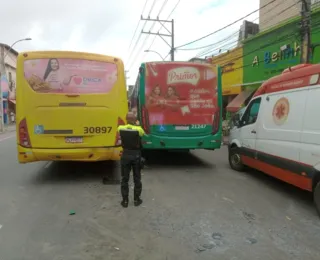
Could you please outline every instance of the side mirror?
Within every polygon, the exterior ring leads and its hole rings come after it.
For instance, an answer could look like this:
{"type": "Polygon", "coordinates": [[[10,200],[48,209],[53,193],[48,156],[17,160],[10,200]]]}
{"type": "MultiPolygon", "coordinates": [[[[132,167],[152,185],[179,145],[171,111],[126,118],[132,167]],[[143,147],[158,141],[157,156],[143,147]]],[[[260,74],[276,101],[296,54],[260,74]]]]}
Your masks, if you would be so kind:
{"type": "Polygon", "coordinates": [[[235,114],[232,119],[233,123],[236,127],[239,127],[240,125],[240,115],[239,114],[235,114]]]}

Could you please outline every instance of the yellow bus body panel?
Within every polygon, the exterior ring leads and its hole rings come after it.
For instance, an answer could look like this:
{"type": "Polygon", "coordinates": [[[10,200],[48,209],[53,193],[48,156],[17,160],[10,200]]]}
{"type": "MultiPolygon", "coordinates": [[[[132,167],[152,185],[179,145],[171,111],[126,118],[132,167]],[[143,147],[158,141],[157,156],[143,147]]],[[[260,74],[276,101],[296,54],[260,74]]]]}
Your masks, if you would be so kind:
{"type": "MultiPolygon", "coordinates": [[[[109,56],[88,53],[55,51],[20,52],[17,62],[17,82],[16,105],[17,143],[18,159],[20,163],[26,163],[38,161],[87,161],[120,160],[121,147],[117,146],[117,127],[120,122],[125,123],[125,118],[128,111],[127,94],[125,79],[124,65],[121,59],[109,56]],[[58,69],[64,68],[78,63],[87,66],[91,64],[101,64],[116,71],[109,77],[107,68],[97,84],[104,89],[108,82],[110,88],[104,92],[95,91],[83,93],[59,92],[55,90],[51,92],[42,92],[35,88],[28,75],[30,69],[33,65],[43,69],[36,76],[45,82],[45,76],[41,78],[45,69],[38,64],[46,63],[54,68],[49,59],[55,59],[59,62],[58,69]],[[31,144],[27,146],[21,137],[22,129],[28,133],[28,137],[31,144]],[[73,140],[81,140],[81,142],[73,142],[73,140]]],[[[76,77],[81,78],[84,85],[87,81],[86,91],[92,91],[88,87],[95,86],[97,78],[86,76],[93,74],[87,69],[82,69],[76,77]]],[[[69,89],[75,89],[74,82],[70,83],[75,76],[70,76],[69,89]]]]}

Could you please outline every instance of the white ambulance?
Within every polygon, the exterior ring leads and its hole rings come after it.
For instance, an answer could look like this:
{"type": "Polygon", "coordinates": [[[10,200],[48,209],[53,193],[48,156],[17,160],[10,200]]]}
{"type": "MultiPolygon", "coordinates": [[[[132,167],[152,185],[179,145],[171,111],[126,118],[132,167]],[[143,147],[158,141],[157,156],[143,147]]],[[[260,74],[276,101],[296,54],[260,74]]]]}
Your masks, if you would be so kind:
{"type": "Polygon", "coordinates": [[[242,171],[245,166],[249,166],[281,180],[308,191],[313,192],[315,205],[320,216],[320,79],[320,64],[302,64],[284,70],[282,74],[266,81],[257,91],[245,109],[243,114],[239,113],[234,116],[229,139],[229,162],[232,169],[242,171]]]}

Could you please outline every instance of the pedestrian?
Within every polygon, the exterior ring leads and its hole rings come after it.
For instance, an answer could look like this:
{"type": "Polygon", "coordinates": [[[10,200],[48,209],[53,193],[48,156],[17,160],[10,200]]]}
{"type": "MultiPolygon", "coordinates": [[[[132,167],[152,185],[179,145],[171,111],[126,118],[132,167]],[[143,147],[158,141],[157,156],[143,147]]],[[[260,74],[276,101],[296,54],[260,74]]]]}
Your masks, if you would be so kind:
{"type": "Polygon", "coordinates": [[[122,125],[117,128],[120,134],[123,151],[121,158],[121,190],[122,200],[121,204],[124,208],[128,208],[129,196],[129,181],[131,169],[133,171],[134,189],[134,205],[137,206],[141,205],[143,201],[140,197],[142,192],[141,171],[142,162],[141,151],[141,138],[145,133],[142,127],[136,124],[138,122],[136,117],[134,113],[130,112],[126,115],[127,125],[122,125]]]}

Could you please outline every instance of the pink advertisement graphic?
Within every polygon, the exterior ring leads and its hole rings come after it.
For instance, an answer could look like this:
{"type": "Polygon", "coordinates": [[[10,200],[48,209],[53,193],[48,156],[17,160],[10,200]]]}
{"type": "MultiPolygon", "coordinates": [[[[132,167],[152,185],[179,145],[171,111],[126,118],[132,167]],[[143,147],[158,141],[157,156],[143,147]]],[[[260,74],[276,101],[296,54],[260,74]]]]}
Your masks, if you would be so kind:
{"type": "Polygon", "coordinates": [[[161,63],[147,63],[146,80],[146,106],[149,116],[149,121],[151,125],[168,124],[212,124],[214,118],[214,114],[218,111],[217,96],[217,88],[216,75],[212,69],[200,64],[181,64],[169,63],[165,64],[161,63]]]}
{"type": "Polygon", "coordinates": [[[26,79],[33,90],[37,92],[60,93],[85,93],[89,94],[94,93],[108,93],[117,81],[117,68],[116,64],[97,61],[74,59],[59,59],[53,58],[51,59],[45,59],[27,60],[24,64],[24,73],[26,79]]]}

